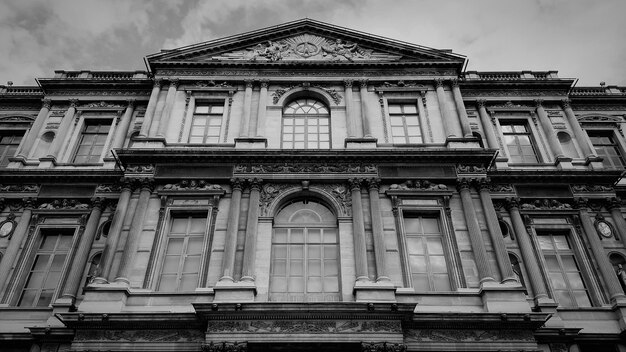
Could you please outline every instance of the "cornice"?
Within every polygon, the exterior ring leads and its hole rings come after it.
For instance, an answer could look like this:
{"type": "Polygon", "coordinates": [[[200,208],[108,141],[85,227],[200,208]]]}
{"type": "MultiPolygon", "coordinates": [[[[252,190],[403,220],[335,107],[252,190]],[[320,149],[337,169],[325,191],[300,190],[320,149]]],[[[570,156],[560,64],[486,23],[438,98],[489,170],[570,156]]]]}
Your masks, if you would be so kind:
{"type": "Polygon", "coordinates": [[[571,184],[585,183],[605,185],[611,185],[617,182],[621,177],[622,171],[618,170],[605,170],[601,171],[597,170],[590,171],[584,170],[499,170],[488,172],[488,177],[495,183],[533,183],[537,182],[546,183],[552,182],[559,183],[573,183],[571,184]]]}
{"type": "Polygon", "coordinates": [[[66,170],[44,169],[2,169],[0,172],[0,178],[4,183],[9,184],[15,182],[19,183],[32,182],[37,182],[41,183],[50,182],[93,182],[97,181],[103,183],[117,181],[124,174],[119,170],[66,170]]]}
{"type": "Polygon", "coordinates": [[[526,329],[535,330],[541,328],[550,317],[552,315],[548,313],[461,313],[451,312],[419,313],[412,314],[412,320],[407,322],[403,322],[403,328],[411,328],[415,329],[424,328],[455,329],[463,328],[482,329],[526,329]]]}
{"type": "Polygon", "coordinates": [[[161,329],[200,328],[204,325],[198,318],[195,313],[169,313],[69,313],[59,313],[55,315],[60,321],[68,327],[74,329],[161,329]]]}

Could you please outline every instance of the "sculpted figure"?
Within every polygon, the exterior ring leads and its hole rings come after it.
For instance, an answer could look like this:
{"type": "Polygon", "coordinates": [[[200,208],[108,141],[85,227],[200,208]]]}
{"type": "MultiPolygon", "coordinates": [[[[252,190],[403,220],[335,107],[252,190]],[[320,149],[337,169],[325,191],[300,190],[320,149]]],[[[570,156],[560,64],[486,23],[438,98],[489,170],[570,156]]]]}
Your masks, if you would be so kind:
{"type": "Polygon", "coordinates": [[[335,42],[327,45],[322,46],[323,57],[329,56],[335,60],[341,60],[342,57],[348,60],[348,61],[352,61],[354,56],[357,55],[362,56],[360,52],[357,47],[356,43],[349,44],[344,42],[340,39],[336,39],[335,42]]]}
{"type": "Polygon", "coordinates": [[[626,273],[622,267],[622,264],[618,264],[618,268],[616,273],[619,279],[622,288],[626,290],[626,273]]]}

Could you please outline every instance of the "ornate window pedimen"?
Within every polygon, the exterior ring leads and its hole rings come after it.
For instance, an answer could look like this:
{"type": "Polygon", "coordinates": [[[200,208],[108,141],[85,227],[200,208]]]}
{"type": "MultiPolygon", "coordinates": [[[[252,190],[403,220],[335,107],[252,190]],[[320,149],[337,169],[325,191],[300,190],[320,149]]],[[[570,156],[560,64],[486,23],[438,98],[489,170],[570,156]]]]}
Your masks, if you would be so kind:
{"type": "Polygon", "coordinates": [[[323,104],[319,101],[311,98],[301,98],[293,101],[286,105],[283,110],[282,122],[281,147],[285,149],[328,149],[331,147],[330,122],[330,112],[327,106],[323,104]]]}

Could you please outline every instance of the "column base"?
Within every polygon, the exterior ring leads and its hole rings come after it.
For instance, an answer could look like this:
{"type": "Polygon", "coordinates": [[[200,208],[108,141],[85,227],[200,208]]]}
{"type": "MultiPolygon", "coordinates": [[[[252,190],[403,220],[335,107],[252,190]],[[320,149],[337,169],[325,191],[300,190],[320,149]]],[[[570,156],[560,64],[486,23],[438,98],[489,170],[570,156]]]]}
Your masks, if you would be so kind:
{"type": "Polygon", "coordinates": [[[261,137],[240,137],[235,139],[235,148],[252,149],[263,149],[267,148],[267,138],[261,137]]]}
{"type": "Polygon", "coordinates": [[[247,281],[231,282],[227,280],[225,281],[218,281],[213,288],[214,294],[214,298],[213,302],[234,302],[238,303],[245,302],[253,302],[257,293],[256,286],[254,282],[247,281]]]}
{"type": "Polygon", "coordinates": [[[349,137],[345,139],[344,144],[345,148],[350,149],[372,149],[377,147],[377,139],[372,137],[349,137]]]}
{"type": "Polygon", "coordinates": [[[523,288],[519,283],[516,285],[504,285],[491,282],[481,286],[479,293],[482,300],[484,309],[486,312],[497,313],[514,313],[531,312],[531,308],[526,299],[523,288]]]}
{"type": "Polygon", "coordinates": [[[125,306],[127,299],[130,294],[129,288],[124,285],[108,284],[100,284],[92,283],[85,290],[85,295],[78,308],[80,311],[89,312],[108,313],[121,312],[125,306]]]}
{"type": "Polygon", "coordinates": [[[478,138],[474,137],[470,138],[460,137],[447,137],[446,139],[445,146],[450,149],[468,149],[481,148],[478,138]]]}
{"type": "Polygon", "coordinates": [[[396,302],[395,291],[396,293],[396,287],[392,282],[388,281],[370,282],[372,281],[356,281],[353,291],[356,302],[396,302]]]}
{"type": "Polygon", "coordinates": [[[166,139],[163,137],[136,137],[133,142],[131,149],[142,148],[159,149],[167,147],[166,139]]]}
{"type": "Polygon", "coordinates": [[[562,156],[558,156],[557,158],[556,156],[555,167],[556,165],[559,170],[568,170],[573,169],[572,158],[562,156]]]}

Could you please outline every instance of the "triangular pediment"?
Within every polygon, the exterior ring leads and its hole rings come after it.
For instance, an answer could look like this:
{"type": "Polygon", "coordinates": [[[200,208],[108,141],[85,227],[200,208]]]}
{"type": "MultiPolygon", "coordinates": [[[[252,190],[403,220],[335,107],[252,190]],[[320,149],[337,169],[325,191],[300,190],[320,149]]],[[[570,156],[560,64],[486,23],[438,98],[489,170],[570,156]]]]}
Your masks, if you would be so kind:
{"type": "Polygon", "coordinates": [[[246,62],[259,64],[266,63],[297,62],[303,63],[336,62],[340,63],[355,62],[371,63],[412,62],[429,62],[464,63],[465,58],[448,50],[439,50],[376,36],[308,19],[303,19],[281,25],[172,50],[165,50],[160,53],[148,56],[147,60],[151,63],[163,62],[190,63],[246,62]]]}

